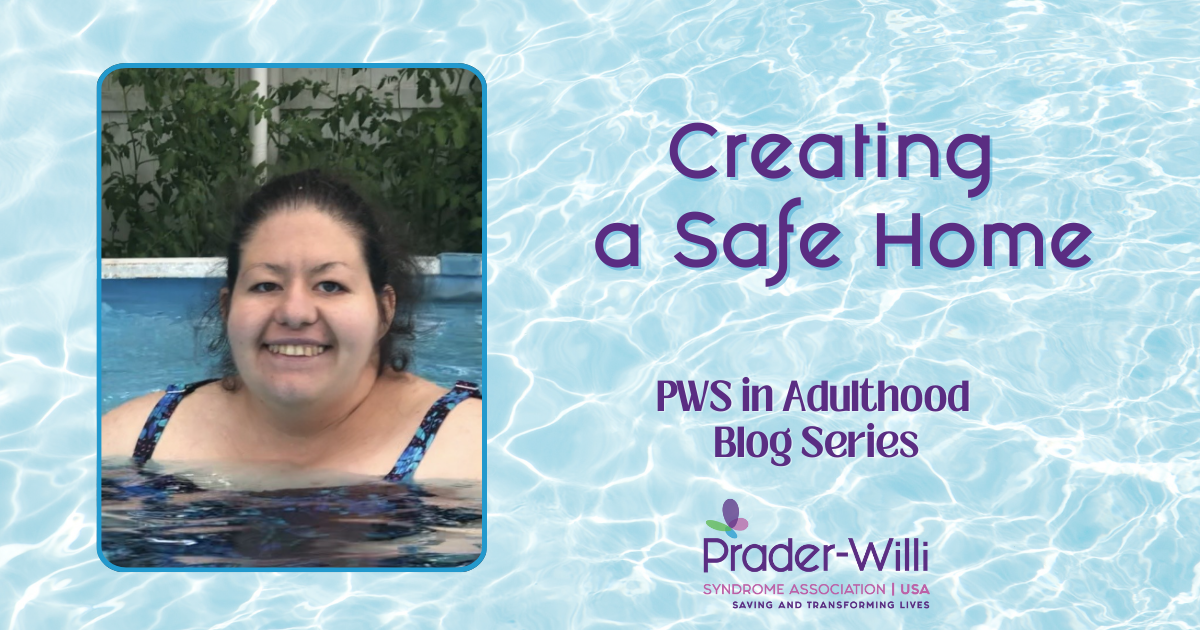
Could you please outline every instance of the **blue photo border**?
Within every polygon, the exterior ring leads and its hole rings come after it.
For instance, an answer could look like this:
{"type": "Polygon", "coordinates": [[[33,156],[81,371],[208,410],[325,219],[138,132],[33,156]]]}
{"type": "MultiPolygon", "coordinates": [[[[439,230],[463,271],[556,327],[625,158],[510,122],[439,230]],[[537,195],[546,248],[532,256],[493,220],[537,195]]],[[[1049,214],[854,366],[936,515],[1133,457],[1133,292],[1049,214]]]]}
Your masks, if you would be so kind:
{"type": "MultiPolygon", "coordinates": [[[[115,70],[130,68],[390,68],[455,68],[467,70],[478,78],[482,87],[482,136],[483,157],[481,186],[483,195],[482,210],[483,227],[481,284],[483,313],[482,346],[482,378],[481,389],[486,390],[487,376],[487,240],[486,235],[487,215],[487,164],[488,160],[487,83],[482,73],[475,67],[462,63],[157,63],[122,63],[111,66],[101,73],[96,84],[96,192],[96,296],[97,343],[103,335],[101,320],[102,250],[102,127],[102,87],[104,79],[115,70]]],[[[465,572],[475,568],[485,559],[487,551],[487,405],[484,397],[482,419],[483,457],[481,550],[476,560],[467,566],[442,568],[426,567],[311,567],[227,567],[121,567],[110,563],[102,552],[101,499],[102,436],[101,416],[102,350],[96,353],[96,551],[100,561],[111,570],[125,572],[317,572],[328,573],[359,572],[465,572]]]]}

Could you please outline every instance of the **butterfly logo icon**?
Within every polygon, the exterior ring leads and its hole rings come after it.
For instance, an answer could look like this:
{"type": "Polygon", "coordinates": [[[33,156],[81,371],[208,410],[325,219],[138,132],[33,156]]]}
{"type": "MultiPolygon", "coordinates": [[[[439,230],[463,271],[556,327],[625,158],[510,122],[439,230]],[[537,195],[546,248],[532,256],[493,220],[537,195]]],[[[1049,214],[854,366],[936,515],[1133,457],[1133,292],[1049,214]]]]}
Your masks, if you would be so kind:
{"type": "Polygon", "coordinates": [[[737,538],[737,532],[745,530],[748,526],[748,521],[744,518],[739,518],[739,507],[737,503],[734,499],[727,499],[724,503],[722,508],[724,523],[713,520],[707,520],[706,523],[709,527],[715,530],[724,532],[728,536],[732,538],[737,538]]]}

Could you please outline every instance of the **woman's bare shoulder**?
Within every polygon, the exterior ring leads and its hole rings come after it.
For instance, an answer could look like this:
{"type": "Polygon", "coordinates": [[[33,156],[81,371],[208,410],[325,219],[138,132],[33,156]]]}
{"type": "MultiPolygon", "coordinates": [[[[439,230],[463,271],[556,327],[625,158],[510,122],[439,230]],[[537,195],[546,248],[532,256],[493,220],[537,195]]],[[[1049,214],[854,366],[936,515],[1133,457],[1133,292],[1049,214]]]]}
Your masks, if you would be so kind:
{"type": "Polygon", "coordinates": [[[112,456],[121,455],[132,456],[139,435],[147,419],[165,392],[157,391],[128,401],[106,413],[101,419],[102,447],[102,456],[112,456]]]}
{"type": "Polygon", "coordinates": [[[382,388],[387,405],[391,410],[415,410],[419,408],[427,408],[440,397],[449,391],[425,379],[407,372],[396,372],[388,369],[376,382],[376,386],[382,388]]]}
{"type": "Polygon", "coordinates": [[[483,458],[484,440],[482,415],[483,409],[482,400],[469,398],[460,402],[448,413],[433,442],[414,475],[418,479],[450,479],[481,480],[483,476],[483,458]]]}

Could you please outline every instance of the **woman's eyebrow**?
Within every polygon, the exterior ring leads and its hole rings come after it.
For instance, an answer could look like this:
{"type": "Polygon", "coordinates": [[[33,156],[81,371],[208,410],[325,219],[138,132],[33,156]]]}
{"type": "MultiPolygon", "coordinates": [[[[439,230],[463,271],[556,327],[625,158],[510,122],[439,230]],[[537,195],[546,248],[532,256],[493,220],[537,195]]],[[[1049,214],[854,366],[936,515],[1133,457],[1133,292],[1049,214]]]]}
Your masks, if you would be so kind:
{"type": "Polygon", "coordinates": [[[246,269],[251,270],[260,267],[277,274],[283,274],[285,270],[284,266],[268,263],[256,263],[247,266],[246,269]]]}
{"type": "MultiPolygon", "coordinates": [[[[248,266],[246,270],[262,267],[275,274],[284,275],[287,271],[287,266],[270,263],[256,263],[248,266]]],[[[349,266],[340,261],[332,261],[323,263],[310,268],[308,273],[312,274],[321,273],[335,266],[349,266]]]]}
{"type": "Polygon", "coordinates": [[[313,267],[310,269],[310,273],[320,273],[326,271],[332,267],[339,266],[349,266],[344,263],[339,261],[331,261],[313,267]]]}

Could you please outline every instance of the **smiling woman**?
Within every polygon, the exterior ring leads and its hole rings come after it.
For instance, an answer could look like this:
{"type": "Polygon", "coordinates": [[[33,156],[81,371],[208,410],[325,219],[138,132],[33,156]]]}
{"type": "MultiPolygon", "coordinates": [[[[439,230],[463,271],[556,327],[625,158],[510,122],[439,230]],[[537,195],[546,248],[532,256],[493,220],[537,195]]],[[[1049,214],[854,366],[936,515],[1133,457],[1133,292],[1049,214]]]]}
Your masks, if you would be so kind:
{"type": "Polygon", "coordinates": [[[393,481],[423,479],[482,479],[482,407],[477,384],[461,382],[449,391],[405,371],[410,357],[404,342],[412,338],[412,311],[417,295],[412,259],[395,253],[373,209],[348,185],[314,170],[273,179],[251,197],[235,216],[225,282],[219,293],[221,331],[213,347],[223,356],[221,378],[167,388],[127,402],[103,416],[103,456],[132,456],[137,466],[149,462],[264,464],[369,475],[393,481]]]}

